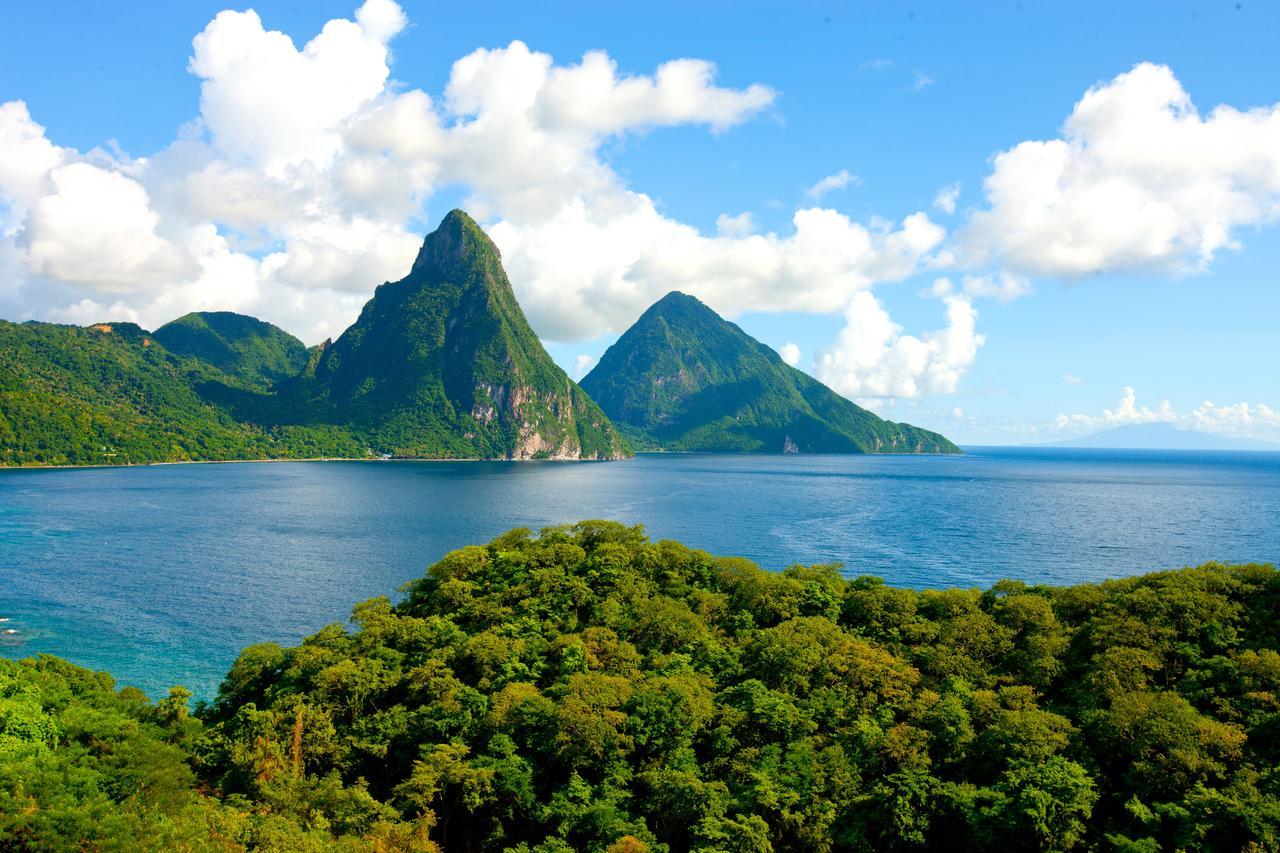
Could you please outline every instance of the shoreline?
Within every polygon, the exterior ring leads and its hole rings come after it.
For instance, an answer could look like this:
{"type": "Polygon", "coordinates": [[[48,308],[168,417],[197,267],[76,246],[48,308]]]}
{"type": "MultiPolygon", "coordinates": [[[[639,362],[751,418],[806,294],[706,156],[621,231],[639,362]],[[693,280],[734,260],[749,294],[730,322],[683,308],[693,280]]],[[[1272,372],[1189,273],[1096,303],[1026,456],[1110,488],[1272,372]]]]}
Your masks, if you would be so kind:
{"type": "Polygon", "coordinates": [[[632,456],[613,459],[531,458],[522,459],[471,457],[395,457],[391,458],[363,457],[252,458],[216,460],[176,460],[132,463],[92,463],[45,465],[36,464],[0,465],[0,471],[76,470],[111,469],[191,465],[221,465],[259,463],[304,463],[327,462],[380,463],[475,463],[479,462],[502,463],[583,463],[626,462],[642,455],[657,456],[677,456],[700,455],[731,457],[753,456],[788,457],[836,456],[867,457],[956,457],[966,455],[963,451],[959,453],[886,453],[875,452],[855,453],[842,452],[819,453],[762,453],[727,451],[649,450],[638,450],[632,456]]]}
{"type": "Polygon", "coordinates": [[[191,465],[220,465],[262,463],[303,463],[326,462],[380,463],[430,462],[437,463],[465,463],[488,462],[494,463],[601,462],[622,462],[634,457],[614,459],[569,459],[563,458],[533,459],[488,458],[478,457],[463,458],[441,457],[402,457],[392,458],[362,457],[306,457],[302,458],[256,458],[213,460],[177,460],[130,463],[92,463],[45,465],[34,464],[14,465],[0,465],[0,471],[74,470],[85,469],[113,469],[191,465]]]}

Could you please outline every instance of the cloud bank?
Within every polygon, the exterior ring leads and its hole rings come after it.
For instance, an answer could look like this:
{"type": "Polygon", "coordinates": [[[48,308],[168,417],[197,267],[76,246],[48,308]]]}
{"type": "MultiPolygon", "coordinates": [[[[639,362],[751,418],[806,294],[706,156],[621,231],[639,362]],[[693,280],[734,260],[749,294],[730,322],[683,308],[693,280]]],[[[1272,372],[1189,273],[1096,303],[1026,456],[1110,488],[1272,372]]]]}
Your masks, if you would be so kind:
{"type": "Polygon", "coordinates": [[[1121,398],[1113,408],[1104,409],[1101,414],[1059,414],[1052,427],[1059,432],[1086,433],[1119,426],[1156,423],[1170,423],[1180,428],[1239,438],[1260,438],[1280,441],[1280,411],[1265,404],[1252,404],[1245,402],[1227,405],[1219,405],[1207,400],[1190,411],[1177,412],[1167,399],[1154,408],[1138,404],[1135,388],[1125,386],[1121,398]]]}

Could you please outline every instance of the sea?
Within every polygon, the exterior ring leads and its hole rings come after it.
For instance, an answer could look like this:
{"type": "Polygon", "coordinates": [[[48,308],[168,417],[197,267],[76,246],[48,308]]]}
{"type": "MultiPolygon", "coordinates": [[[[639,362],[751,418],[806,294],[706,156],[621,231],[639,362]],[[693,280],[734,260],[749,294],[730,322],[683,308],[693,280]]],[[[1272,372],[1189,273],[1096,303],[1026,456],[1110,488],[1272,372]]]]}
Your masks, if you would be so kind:
{"type": "Polygon", "coordinates": [[[353,604],[377,596],[397,597],[400,587],[453,548],[487,541],[514,527],[537,528],[595,518],[643,525],[651,539],[671,538],[716,554],[748,557],[771,571],[799,563],[840,563],[846,576],[870,574],[907,588],[986,587],[1006,577],[1036,584],[1074,584],[1214,561],[1280,562],[1280,453],[970,447],[963,456],[754,455],[650,454],[620,463],[296,462],[160,465],[147,467],[0,471],[0,656],[58,655],[159,696],[178,683],[209,700],[240,649],[265,640],[290,645],[330,623],[345,623],[353,604]]]}

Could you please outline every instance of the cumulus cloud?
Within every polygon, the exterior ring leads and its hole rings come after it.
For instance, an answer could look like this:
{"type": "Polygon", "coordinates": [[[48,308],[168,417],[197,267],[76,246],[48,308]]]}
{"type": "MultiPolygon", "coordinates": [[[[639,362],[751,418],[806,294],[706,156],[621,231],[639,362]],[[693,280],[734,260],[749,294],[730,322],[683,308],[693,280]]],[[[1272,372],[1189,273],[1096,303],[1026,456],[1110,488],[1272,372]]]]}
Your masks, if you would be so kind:
{"type": "Polygon", "coordinates": [[[579,381],[589,373],[599,359],[597,357],[587,354],[580,354],[575,357],[573,368],[572,376],[575,381],[579,381]]]}
{"type": "Polygon", "coordinates": [[[536,109],[541,122],[549,126],[605,134],[643,127],[684,124],[705,124],[716,130],[723,130],[739,123],[772,103],[776,93],[766,85],[754,84],[743,90],[727,89],[714,85],[715,65],[702,60],[682,59],[662,63],[652,77],[638,76],[619,77],[616,64],[604,51],[590,51],[577,66],[550,69],[545,84],[537,93],[536,109]]]}
{"type": "Polygon", "coordinates": [[[817,201],[829,192],[845,188],[851,185],[858,186],[861,182],[861,178],[845,169],[841,169],[839,172],[825,177],[806,189],[805,194],[810,200],[817,201]]]}
{"type": "Polygon", "coordinates": [[[1024,142],[997,155],[984,187],[988,207],[974,215],[961,239],[972,260],[999,263],[1018,273],[1073,278],[1111,271],[1189,272],[1206,267],[1220,250],[1236,248],[1238,229],[1271,221],[1280,215],[1280,104],[1244,111],[1223,105],[1202,116],[1168,66],[1143,63],[1107,82],[1092,87],[1075,106],[1057,139],[1024,142]]]}
{"type": "Polygon", "coordinates": [[[977,298],[989,298],[1001,302],[1008,302],[1031,293],[1031,284],[1025,277],[1005,272],[1001,272],[987,276],[963,276],[960,286],[967,295],[977,298]]]}
{"type": "Polygon", "coordinates": [[[941,188],[936,195],[933,202],[933,207],[940,212],[947,215],[954,214],[956,209],[961,187],[960,183],[956,183],[951,185],[941,188]]]}
{"type": "Polygon", "coordinates": [[[630,192],[616,210],[605,211],[584,200],[568,206],[548,221],[524,224],[506,218],[490,228],[527,313],[539,332],[554,341],[593,338],[605,330],[622,332],[652,303],[673,289],[691,293],[730,318],[748,310],[828,313],[842,311],[852,297],[877,282],[907,278],[942,240],[946,232],[922,214],[909,215],[900,224],[868,227],[830,209],[813,208],[796,211],[792,219],[793,233],[782,237],[774,232],[735,238],[704,235],[694,228],[660,214],[650,198],[630,192]]]}
{"type": "Polygon", "coordinates": [[[793,342],[786,342],[778,351],[779,355],[785,363],[793,367],[797,367],[801,361],[802,353],[798,345],[793,342]]]}
{"type": "Polygon", "coordinates": [[[1178,412],[1168,400],[1162,400],[1155,408],[1139,404],[1133,387],[1124,387],[1121,398],[1113,408],[1104,409],[1101,414],[1059,414],[1052,425],[1059,432],[1086,432],[1120,426],[1155,423],[1169,423],[1181,429],[1187,429],[1234,437],[1273,440],[1280,439],[1280,411],[1265,404],[1252,404],[1245,402],[1227,405],[1219,405],[1207,400],[1188,412],[1178,412]]]}
{"type": "Polygon", "coordinates": [[[950,278],[942,277],[935,280],[926,294],[941,298],[959,291],[970,297],[994,299],[999,302],[1008,302],[1031,293],[1031,284],[1025,277],[1007,273],[996,273],[988,276],[977,276],[967,275],[962,277],[958,287],[950,278]]]}
{"type": "Polygon", "coordinates": [[[720,214],[716,221],[716,232],[718,236],[730,238],[741,237],[755,233],[757,229],[752,213],[748,211],[734,216],[726,214],[720,214]]]}
{"type": "Polygon", "coordinates": [[[904,335],[900,326],[893,322],[883,305],[871,292],[857,293],[845,313],[846,325],[830,348],[818,352],[817,377],[847,397],[917,397],[926,394],[955,392],[961,378],[973,362],[986,338],[976,332],[977,313],[967,296],[943,295],[947,318],[946,328],[919,336],[904,335]]]}
{"type": "Polygon", "coordinates": [[[356,14],[370,22],[370,31],[354,21],[338,19],[327,22],[320,33],[300,51],[283,32],[266,30],[256,12],[223,11],[194,39],[189,71],[201,78],[201,116],[215,146],[233,160],[254,161],[275,174],[302,162],[327,166],[342,147],[340,125],[381,94],[389,74],[387,40],[400,29],[388,24],[388,3],[370,0],[356,14]]]}
{"type": "Polygon", "coordinates": [[[200,271],[192,256],[157,233],[161,218],[151,210],[147,193],[139,183],[119,173],[81,162],[58,167],[48,172],[49,192],[31,203],[21,237],[30,269],[36,274],[83,286],[91,290],[118,293],[153,288],[193,278],[200,271]]]}
{"type": "Polygon", "coordinates": [[[20,100],[0,104],[0,201],[8,209],[7,214],[0,214],[0,233],[9,233],[25,218],[27,206],[49,191],[49,174],[66,159],[66,152],[49,141],[46,137],[44,128],[32,120],[26,104],[20,100]]]}

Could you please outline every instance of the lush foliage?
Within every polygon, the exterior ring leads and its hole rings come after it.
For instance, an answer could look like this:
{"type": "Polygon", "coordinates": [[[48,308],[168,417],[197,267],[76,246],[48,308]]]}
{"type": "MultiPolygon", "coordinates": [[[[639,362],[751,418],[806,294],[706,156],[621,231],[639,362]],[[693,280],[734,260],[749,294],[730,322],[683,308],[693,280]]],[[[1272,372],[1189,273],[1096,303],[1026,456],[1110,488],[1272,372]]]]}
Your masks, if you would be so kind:
{"type": "Polygon", "coordinates": [[[101,464],[220,459],[366,455],[368,446],[349,434],[320,426],[263,427],[239,421],[199,393],[200,383],[224,384],[234,381],[205,363],[176,356],[134,324],[101,324],[85,328],[39,323],[12,324],[0,320],[0,464],[101,464]]]}
{"type": "Polygon", "coordinates": [[[308,363],[308,351],[303,343],[278,327],[255,318],[230,312],[197,312],[185,315],[158,328],[152,336],[171,352],[179,356],[197,359],[213,366],[245,387],[266,391],[277,382],[298,375],[308,363]]]}
{"type": "MultiPolygon", "coordinates": [[[[168,698],[153,704],[135,688],[116,691],[109,675],[83,670],[49,656],[20,662],[0,660],[0,848],[7,850],[225,850],[258,849],[284,851],[372,850],[385,839],[406,850],[405,839],[388,823],[370,825],[364,841],[345,846],[326,828],[309,825],[238,796],[213,797],[200,788],[191,763],[203,737],[203,725],[188,714],[188,692],[175,687],[168,698]]],[[[428,843],[414,849],[433,850],[428,843]]]]}
{"type": "Polygon", "coordinates": [[[455,210],[427,240],[411,274],[402,281],[381,286],[356,323],[336,342],[310,350],[280,329],[253,318],[226,312],[188,314],[150,334],[132,324],[100,324],[84,328],[40,323],[0,323],[0,464],[100,464],[229,459],[395,456],[442,458],[618,458],[630,452],[603,412],[554,364],[528,325],[503,272],[496,248],[466,214],[455,210]]]}
{"type": "Polygon", "coordinates": [[[354,631],[331,625],[293,649],[258,644],[241,653],[213,703],[186,718],[183,692],[151,707],[133,690],[112,694],[110,680],[49,659],[0,667],[0,847],[93,847],[109,837],[137,837],[134,848],[303,849],[320,844],[356,850],[670,851],[1278,849],[1280,841],[1280,574],[1270,567],[1216,565],[1064,588],[1003,582],[988,590],[905,591],[866,577],[846,581],[834,566],[799,566],[771,574],[742,559],[715,557],[605,521],[531,533],[522,530],[449,554],[408,587],[400,604],[377,598],[354,608],[354,631]]]}
{"type": "Polygon", "coordinates": [[[673,291],[649,309],[604,355],[581,385],[638,447],[690,451],[777,452],[788,450],[811,452],[955,453],[960,450],[942,435],[908,425],[885,421],[839,395],[806,374],[784,363],[775,351],[751,337],[693,297],[673,291]]]}

